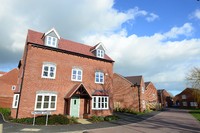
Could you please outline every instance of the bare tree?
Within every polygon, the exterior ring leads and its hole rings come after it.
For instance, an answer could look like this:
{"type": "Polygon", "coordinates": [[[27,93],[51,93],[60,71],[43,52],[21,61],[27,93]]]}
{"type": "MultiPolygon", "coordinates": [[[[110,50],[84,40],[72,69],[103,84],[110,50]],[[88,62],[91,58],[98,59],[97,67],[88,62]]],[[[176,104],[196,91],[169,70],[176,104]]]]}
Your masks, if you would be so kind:
{"type": "Polygon", "coordinates": [[[189,72],[186,77],[187,80],[189,85],[193,88],[195,89],[199,89],[200,91],[200,67],[195,67],[193,68],[189,71],[189,72]]]}
{"type": "Polygon", "coordinates": [[[195,101],[200,102],[200,67],[196,67],[192,68],[189,72],[186,77],[188,84],[194,89],[193,94],[195,101]]]}

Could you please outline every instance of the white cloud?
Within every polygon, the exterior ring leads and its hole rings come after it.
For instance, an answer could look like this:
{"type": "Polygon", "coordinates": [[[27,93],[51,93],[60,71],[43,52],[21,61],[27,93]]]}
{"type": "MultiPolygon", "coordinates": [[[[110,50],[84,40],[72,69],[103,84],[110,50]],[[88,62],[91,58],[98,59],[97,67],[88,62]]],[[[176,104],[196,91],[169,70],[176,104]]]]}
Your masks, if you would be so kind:
{"type": "Polygon", "coordinates": [[[200,9],[196,9],[190,16],[190,18],[195,18],[200,20],[200,9]]]}
{"type": "Polygon", "coordinates": [[[93,45],[99,41],[103,42],[108,51],[107,52],[115,61],[115,71],[124,75],[138,75],[143,74],[149,80],[156,82],[182,82],[185,78],[185,74],[190,67],[192,67],[191,65],[194,60],[198,62],[200,61],[199,56],[200,58],[200,39],[195,39],[175,41],[171,41],[167,40],[163,41],[163,39],[166,39],[166,36],[171,37],[170,35],[176,36],[183,35],[188,36],[190,29],[192,29],[190,24],[186,23],[181,27],[172,27],[170,31],[165,33],[157,33],[151,36],[138,36],[134,34],[127,37],[126,31],[122,30],[121,32],[110,35],[103,35],[99,34],[87,36],[83,38],[84,42],[89,44],[93,44],[93,45]],[[93,41],[96,40],[96,42],[93,41]]]}
{"type": "Polygon", "coordinates": [[[187,36],[191,36],[193,31],[194,31],[194,29],[191,23],[186,23],[181,27],[174,27],[168,32],[164,34],[165,37],[170,39],[171,38],[176,38],[181,35],[187,36]]]}
{"type": "Polygon", "coordinates": [[[153,13],[150,13],[148,17],[145,19],[149,22],[155,21],[154,20],[159,18],[159,16],[153,13]]]}

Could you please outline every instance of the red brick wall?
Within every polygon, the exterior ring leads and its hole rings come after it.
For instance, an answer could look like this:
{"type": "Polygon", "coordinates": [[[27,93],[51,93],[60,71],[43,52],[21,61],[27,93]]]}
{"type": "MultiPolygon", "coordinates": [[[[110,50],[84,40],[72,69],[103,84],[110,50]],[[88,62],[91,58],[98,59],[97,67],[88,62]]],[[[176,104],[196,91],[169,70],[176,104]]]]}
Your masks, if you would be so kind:
{"type": "MultiPolygon", "coordinates": [[[[58,91],[57,98],[57,110],[53,113],[60,114],[64,114],[64,98],[69,91],[74,87],[74,85],[81,83],[79,82],[75,82],[71,81],[71,72],[73,66],[82,67],[83,73],[82,82],[87,89],[92,93],[94,92],[94,89],[102,89],[104,86],[95,83],[95,70],[101,70],[105,73],[108,73],[108,76],[105,75],[105,79],[109,80],[111,84],[107,87],[112,90],[113,63],[106,62],[92,59],[73,55],[68,54],[34,47],[29,47],[28,52],[25,71],[24,80],[23,87],[22,85],[21,100],[19,106],[18,118],[27,117],[32,117],[31,112],[34,111],[36,94],[36,91],[43,90],[54,91],[58,91]],[[56,79],[47,79],[41,78],[43,62],[51,62],[56,64],[56,79]]],[[[111,105],[111,110],[107,111],[102,111],[103,113],[106,112],[105,114],[109,114],[112,112],[112,105],[111,105]]],[[[95,111],[91,111],[92,113],[95,111]]]]}
{"type": "Polygon", "coordinates": [[[0,100],[0,107],[3,108],[11,108],[12,106],[13,97],[2,97],[1,95],[0,100]]]}
{"type": "Polygon", "coordinates": [[[132,84],[127,80],[125,79],[121,76],[117,74],[114,74],[113,79],[113,99],[115,107],[116,109],[117,107],[124,108],[128,108],[132,109],[136,111],[139,111],[139,107],[138,94],[138,89],[135,87],[131,87],[132,84]]]}
{"type": "Polygon", "coordinates": [[[154,85],[152,85],[154,84],[150,82],[148,86],[146,87],[145,94],[146,101],[149,103],[153,103],[156,102],[157,104],[158,100],[157,95],[157,91],[154,85]]]}
{"type": "Polygon", "coordinates": [[[145,92],[145,85],[143,77],[142,77],[139,89],[140,89],[140,110],[142,113],[145,109],[146,111],[146,103],[145,99],[146,101],[145,92]],[[142,88],[144,88],[144,93],[142,92],[142,88]]]}

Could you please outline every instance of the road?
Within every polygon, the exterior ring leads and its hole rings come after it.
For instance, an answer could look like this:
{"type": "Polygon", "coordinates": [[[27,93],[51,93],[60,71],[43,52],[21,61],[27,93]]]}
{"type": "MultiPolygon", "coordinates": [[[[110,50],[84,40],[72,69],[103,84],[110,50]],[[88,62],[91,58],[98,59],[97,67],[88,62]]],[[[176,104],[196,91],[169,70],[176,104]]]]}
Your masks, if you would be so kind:
{"type": "Polygon", "coordinates": [[[187,110],[171,109],[167,109],[169,110],[158,112],[153,113],[146,115],[138,116],[124,113],[120,113],[117,115],[119,115],[121,119],[116,121],[108,122],[103,122],[91,124],[76,124],[70,125],[42,126],[36,125],[36,126],[20,124],[10,123],[4,122],[0,115],[0,124],[3,124],[3,132],[7,133],[12,132],[12,133],[25,132],[50,132],[57,133],[55,132],[64,133],[118,133],[200,133],[200,122],[196,120],[193,116],[189,114],[187,110]]]}
{"type": "Polygon", "coordinates": [[[117,127],[113,127],[98,129],[89,130],[88,133],[200,133],[200,122],[196,120],[193,116],[189,114],[187,110],[171,109],[168,110],[163,112],[162,112],[156,115],[155,116],[141,122],[131,124],[123,125],[117,127]]]}

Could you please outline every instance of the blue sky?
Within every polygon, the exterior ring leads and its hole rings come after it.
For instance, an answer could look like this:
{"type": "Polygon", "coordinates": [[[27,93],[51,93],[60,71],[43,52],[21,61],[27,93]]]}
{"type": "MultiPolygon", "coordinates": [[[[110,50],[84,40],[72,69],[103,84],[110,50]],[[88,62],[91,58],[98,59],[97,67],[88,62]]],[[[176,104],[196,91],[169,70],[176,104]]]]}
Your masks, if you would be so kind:
{"type": "Polygon", "coordinates": [[[42,32],[46,32],[53,27],[57,30],[61,37],[93,46],[100,42],[104,44],[107,50],[108,55],[115,60],[114,71],[115,72],[125,76],[143,75],[146,81],[152,81],[155,85],[157,89],[165,89],[175,95],[187,87],[185,76],[191,68],[200,66],[200,16],[200,2],[196,0],[94,0],[61,0],[58,2],[54,0],[29,0],[31,1],[23,0],[19,1],[15,0],[0,0],[0,48],[0,71],[8,71],[16,67],[22,56],[27,32],[30,29],[42,32]]]}

